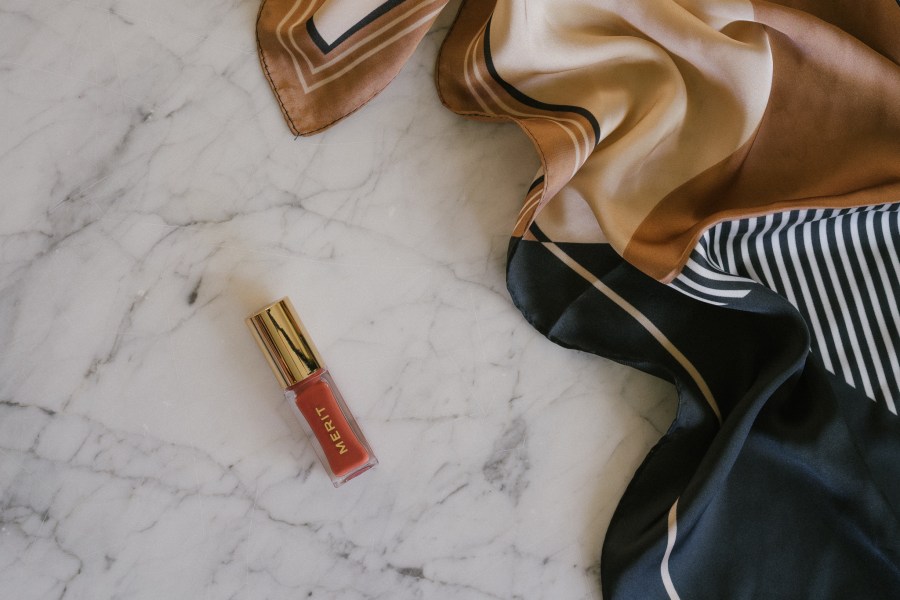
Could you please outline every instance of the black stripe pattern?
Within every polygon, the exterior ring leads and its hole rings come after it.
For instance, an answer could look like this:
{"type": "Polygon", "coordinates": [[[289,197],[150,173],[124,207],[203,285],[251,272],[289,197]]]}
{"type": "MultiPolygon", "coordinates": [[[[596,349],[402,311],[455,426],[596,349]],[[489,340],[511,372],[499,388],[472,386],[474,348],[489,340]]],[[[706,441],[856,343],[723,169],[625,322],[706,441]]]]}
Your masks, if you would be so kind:
{"type": "Polygon", "coordinates": [[[796,210],[719,223],[704,233],[682,273],[670,285],[685,294],[712,304],[727,305],[748,301],[753,293],[776,293],[787,299],[802,315],[811,330],[813,351],[819,355],[826,369],[896,414],[900,391],[900,310],[896,301],[900,290],[900,255],[896,242],[900,237],[900,203],[858,208],[821,210],[796,210]]]}

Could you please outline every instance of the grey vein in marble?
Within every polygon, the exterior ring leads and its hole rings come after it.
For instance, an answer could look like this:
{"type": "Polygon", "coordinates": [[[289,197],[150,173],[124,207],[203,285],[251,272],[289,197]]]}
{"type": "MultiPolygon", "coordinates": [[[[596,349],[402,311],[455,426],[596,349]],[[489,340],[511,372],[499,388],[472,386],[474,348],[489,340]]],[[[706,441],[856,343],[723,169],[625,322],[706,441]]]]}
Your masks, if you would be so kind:
{"type": "Polygon", "coordinates": [[[629,477],[672,418],[674,393],[668,385],[607,361],[557,347],[534,332],[511,304],[503,284],[507,238],[538,160],[525,137],[511,126],[463,121],[440,107],[431,79],[435,54],[453,15],[444,14],[393,84],[365,108],[317,138],[291,137],[258,66],[253,35],[257,1],[7,0],[0,9],[0,488],[0,591],[15,600],[214,599],[599,598],[596,568],[604,530],[629,477]],[[332,488],[242,322],[247,313],[284,294],[292,297],[380,458],[380,467],[336,491],[332,488]]]}

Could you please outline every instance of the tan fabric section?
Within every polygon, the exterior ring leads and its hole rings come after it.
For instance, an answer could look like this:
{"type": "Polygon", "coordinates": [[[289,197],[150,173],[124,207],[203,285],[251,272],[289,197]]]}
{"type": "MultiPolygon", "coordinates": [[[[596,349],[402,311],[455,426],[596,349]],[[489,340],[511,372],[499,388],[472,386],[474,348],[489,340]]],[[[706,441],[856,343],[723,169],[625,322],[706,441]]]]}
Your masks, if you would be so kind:
{"type": "MultiPolygon", "coordinates": [[[[258,48],[263,69],[275,93],[282,111],[292,132],[298,135],[309,135],[325,129],[362,106],[381,91],[399,72],[447,1],[437,0],[401,3],[357,30],[328,52],[324,52],[313,42],[307,31],[307,23],[324,0],[264,0],[258,16],[257,27],[258,48]]],[[[329,9],[334,10],[335,0],[331,0],[329,9]]]]}
{"type": "Polygon", "coordinates": [[[592,212],[590,205],[570,186],[566,186],[534,217],[534,221],[546,237],[553,240],[576,240],[580,243],[610,243],[592,212]]]}
{"type": "Polygon", "coordinates": [[[896,63],[900,63],[900,7],[896,0],[779,0],[773,3],[805,12],[838,27],[896,63]]]}
{"type": "Polygon", "coordinates": [[[562,109],[554,110],[524,103],[512,96],[490,74],[484,53],[485,33],[488,20],[494,12],[494,3],[487,1],[466,1],[460,9],[457,18],[442,47],[436,70],[436,83],[441,100],[448,108],[467,117],[510,120],[518,124],[532,140],[540,156],[544,182],[527,195],[523,207],[524,218],[520,215],[513,232],[514,236],[521,236],[539,210],[567,184],[591,153],[595,140],[591,124],[583,115],[562,109]]]}
{"type": "Polygon", "coordinates": [[[667,196],[639,227],[625,251],[624,257],[652,276],[667,282],[677,275],[704,229],[719,221],[793,208],[854,206],[900,200],[900,68],[890,60],[844,32],[805,13],[768,3],[755,3],[757,20],[769,28],[775,71],[770,103],[755,138],[737,153],[667,196]]]}
{"type": "MultiPolygon", "coordinates": [[[[572,210],[573,200],[586,203],[603,232],[621,253],[635,230],[664,196],[735,152],[753,134],[764,111],[770,84],[771,60],[763,27],[753,24],[750,4],[742,0],[688,0],[641,3],[615,0],[601,4],[572,0],[499,1],[492,3],[466,2],[444,45],[438,69],[438,85],[445,104],[459,114],[512,118],[531,136],[540,155],[546,178],[545,194],[532,214],[542,225],[566,236],[556,241],[590,241],[598,239],[597,226],[584,227],[584,210],[572,210]],[[600,136],[595,147],[580,145],[560,134],[559,129],[568,113],[542,112],[542,120],[524,119],[514,111],[534,112],[533,106],[513,102],[508,91],[492,86],[503,102],[479,102],[477,89],[465,76],[466,52],[475,36],[479,47],[489,17],[493,61],[501,77],[532,100],[553,105],[575,105],[589,111],[599,122],[600,136]],[[543,215],[557,202],[566,206],[543,215]]],[[[570,134],[578,140],[584,133],[571,129],[570,134]]],[[[515,234],[522,230],[521,218],[515,234]]]]}
{"type": "Polygon", "coordinates": [[[438,56],[435,74],[435,84],[442,102],[448,108],[461,115],[476,118],[486,118],[492,120],[505,120],[501,115],[488,114],[470,93],[463,72],[469,47],[472,41],[483,29],[494,10],[497,0],[463,0],[455,20],[442,45],[438,56]]]}

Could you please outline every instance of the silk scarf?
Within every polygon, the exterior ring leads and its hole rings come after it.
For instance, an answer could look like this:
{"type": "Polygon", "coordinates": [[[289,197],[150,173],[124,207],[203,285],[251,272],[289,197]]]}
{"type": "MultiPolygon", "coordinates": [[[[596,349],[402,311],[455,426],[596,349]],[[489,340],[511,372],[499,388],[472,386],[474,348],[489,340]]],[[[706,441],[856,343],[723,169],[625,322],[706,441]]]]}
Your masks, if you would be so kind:
{"type": "MultiPolygon", "coordinates": [[[[535,328],[560,345],[593,352],[672,381],[679,391],[676,420],[636,472],[611,521],[603,546],[600,579],[605,599],[884,598],[900,596],[900,308],[900,7],[895,0],[463,0],[436,62],[436,84],[442,103],[461,116],[514,122],[531,138],[541,162],[512,229],[506,277],[511,299],[535,328]]],[[[363,106],[394,78],[446,4],[446,0],[264,0],[257,24],[260,60],[289,128],[296,135],[313,135],[363,106]]]]}

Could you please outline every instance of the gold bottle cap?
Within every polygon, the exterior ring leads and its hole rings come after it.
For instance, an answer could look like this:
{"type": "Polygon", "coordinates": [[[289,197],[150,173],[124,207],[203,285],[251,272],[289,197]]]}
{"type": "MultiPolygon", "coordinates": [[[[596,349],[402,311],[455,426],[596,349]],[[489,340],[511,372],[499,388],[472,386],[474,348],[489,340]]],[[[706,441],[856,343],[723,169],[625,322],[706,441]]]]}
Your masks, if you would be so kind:
{"type": "Polygon", "coordinates": [[[316,371],[324,367],[324,362],[295,311],[289,299],[285,297],[269,305],[247,318],[246,321],[269,364],[283,388],[288,388],[301,381],[316,371]]]}

